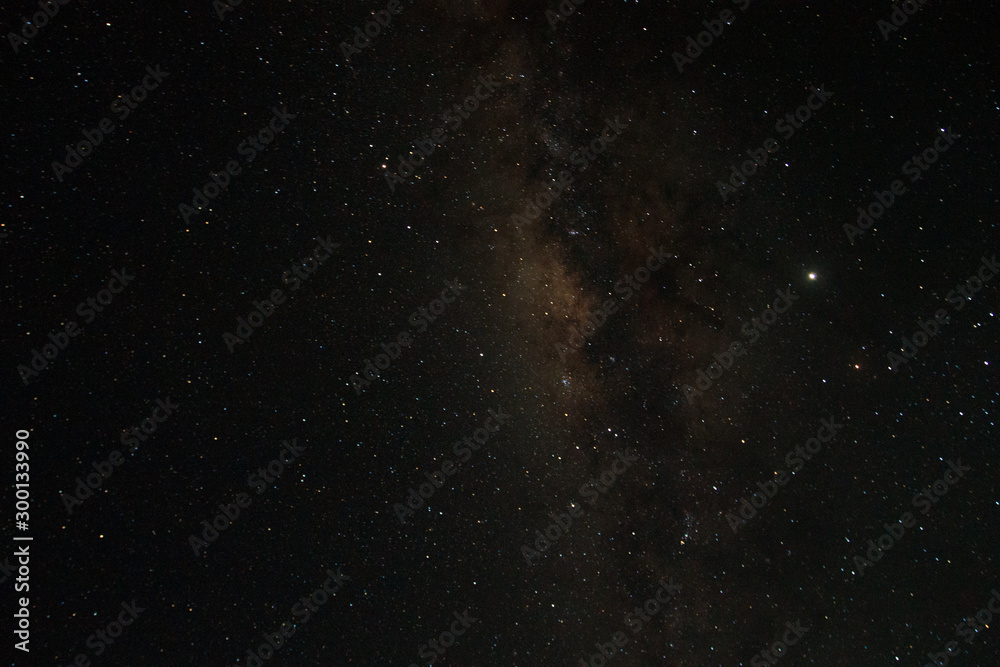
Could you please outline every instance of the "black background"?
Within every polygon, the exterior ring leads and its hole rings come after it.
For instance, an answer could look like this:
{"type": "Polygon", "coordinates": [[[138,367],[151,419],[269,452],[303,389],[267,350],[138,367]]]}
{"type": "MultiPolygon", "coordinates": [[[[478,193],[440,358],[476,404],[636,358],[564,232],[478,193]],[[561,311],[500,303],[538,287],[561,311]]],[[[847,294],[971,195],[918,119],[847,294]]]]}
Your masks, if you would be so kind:
{"type": "MultiPolygon", "coordinates": [[[[811,629],[781,662],[793,665],[923,664],[998,587],[995,447],[998,282],[990,281],[900,372],[892,373],[887,357],[998,249],[996,6],[929,1],[886,41],[876,25],[894,6],[754,1],[745,12],[732,3],[586,2],[553,30],[545,15],[556,3],[406,1],[383,33],[347,63],[339,45],[384,4],[245,1],[221,20],[209,2],[103,4],[74,0],[17,51],[3,44],[3,267],[4,441],[13,482],[15,430],[31,431],[31,652],[11,664],[65,665],[86,651],[97,665],[246,665],[246,655],[338,566],[350,581],[268,661],[268,665],[419,664],[419,648],[466,608],[479,620],[435,665],[574,665],[622,628],[626,612],[651,597],[663,576],[684,587],[611,665],[747,665],[797,618],[811,629]],[[383,172],[442,123],[441,114],[489,74],[503,83],[406,183],[389,192],[383,172]],[[198,558],[187,540],[293,437],[307,450],[198,558]],[[512,419],[403,526],[392,509],[498,406],[512,419]],[[342,246],[231,355],[221,337],[327,235],[342,246]],[[735,535],[724,518],[831,416],[845,428],[735,535]],[[641,458],[531,567],[520,552],[626,446],[641,458]],[[629,122],[621,136],[528,229],[510,221],[612,117],[629,122]],[[854,560],[958,457],[972,471],[861,577],[854,560]],[[297,118],[206,208],[185,222],[179,210],[283,104],[297,118]],[[689,404],[682,389],[787,287],[801,297],[708,391],[689,404]],[[469,288],[359,396],[348,381],[454,278],[469,288]],[[661,244],[671,259],[565,363],[554,348],[661,244]],[[181,407],[69,516],[62,498],[167,396],[181,407]],[[874,227],[851,243],[842,227],[898,177],[908,188],[874,227]],[[715,184],[770,136],[781,149],[724,203],[715,184]],[[108,115],[117,128],[60,183],[52,162],[108,115]],[[86,639],[131,599],[147,609],[101,657],[86,648],[86,639]],[[679,74],[671,56],[725,8],[735,11],[733,23],[679,74]],[[901,174],[901,166],[948,126],[962,136],[916,184],[901,174]],[[71,319],[85,330],[26,384],[17,370],[71,319]],[[74,310],[123,268],[136,279],[89,325],[74,310]],[[170,74],[125,121],[109,105],[158,64],[170,74]],[[819,84],[834,94],[789,141],[775,132],[774,121],[801,106],[819,84]]],[[[994,665],[999,640],[991,627],[960,647],[959,665],[994,665]]],[[[0,12],[7,32],[38,6],[19,3],[0,12]]],[[[13,534],[13,486],[5,533],[13,534]]],[[[13,628],[13,591],[3,614],[13,628]]]]}

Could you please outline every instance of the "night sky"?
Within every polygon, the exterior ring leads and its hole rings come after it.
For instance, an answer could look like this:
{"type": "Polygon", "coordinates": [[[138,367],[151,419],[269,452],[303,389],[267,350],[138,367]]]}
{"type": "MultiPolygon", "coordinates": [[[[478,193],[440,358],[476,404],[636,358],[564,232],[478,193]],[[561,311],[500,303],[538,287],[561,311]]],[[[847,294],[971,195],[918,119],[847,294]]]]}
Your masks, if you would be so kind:
{"type": "Polygon", "coordinates": [[[245,666],[278,665],[641,666],[998,664],[1000,653],[1000,501],[997,496],[1000,126],[995,3],[845,3],[450,0],[113,3],[36,0],[3,7],[3,212],[0,224],[4,393],[3,633],[12,665],[245,666]]]}

